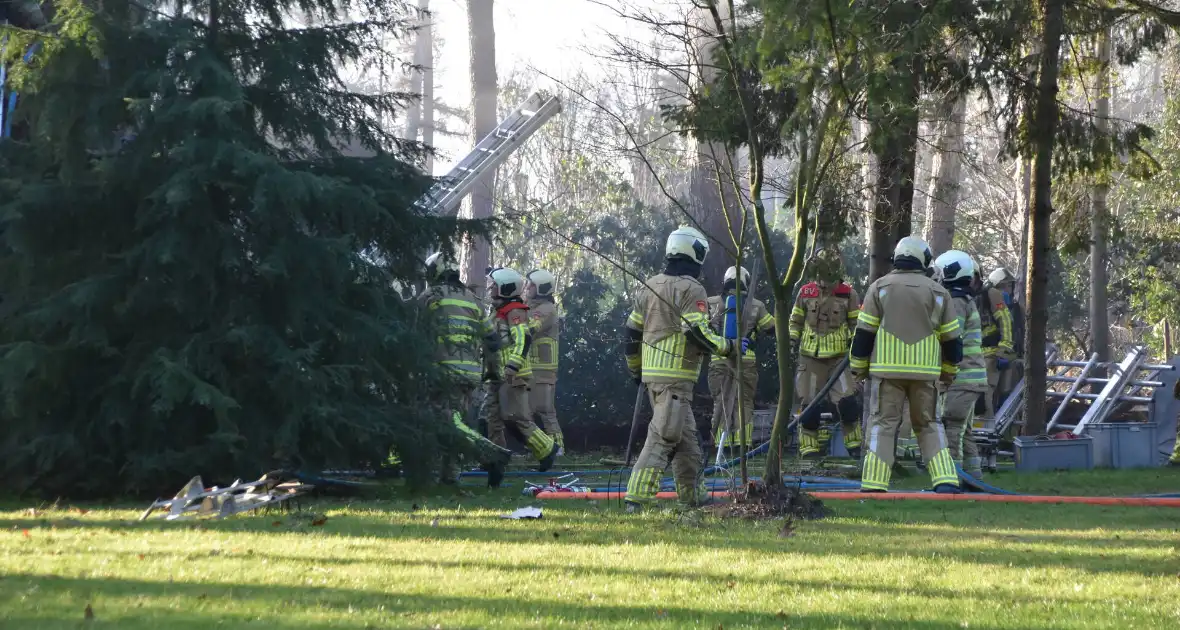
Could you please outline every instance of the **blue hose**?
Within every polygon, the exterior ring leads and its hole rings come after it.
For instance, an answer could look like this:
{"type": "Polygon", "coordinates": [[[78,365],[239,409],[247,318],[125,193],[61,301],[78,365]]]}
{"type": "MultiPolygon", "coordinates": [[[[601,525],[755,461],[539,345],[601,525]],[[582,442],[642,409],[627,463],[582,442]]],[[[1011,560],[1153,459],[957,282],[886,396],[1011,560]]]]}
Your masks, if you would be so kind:
{"type": "Polygon", "coordinates": [[[968,474],[956,463],[956,470],[958,474],[961,485],[972,491],[989,494],[993,494],[1015,496],[1021,496],[1023,494],[1005,490],[989,484],[968,474]]]}

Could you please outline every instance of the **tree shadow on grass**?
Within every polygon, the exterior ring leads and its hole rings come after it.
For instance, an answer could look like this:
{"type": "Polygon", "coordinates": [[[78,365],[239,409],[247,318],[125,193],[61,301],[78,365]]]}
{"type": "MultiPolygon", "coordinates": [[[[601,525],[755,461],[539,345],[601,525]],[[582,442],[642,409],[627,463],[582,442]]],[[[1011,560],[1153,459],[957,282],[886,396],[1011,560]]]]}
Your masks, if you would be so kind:
{"type": "MultiPolygon", "coordinates": [[[[511,597],[463,596],[398,592],[396,585],[388,593],[332,587],[277,585],[167,583],[126,579],[84,579],[17,574],[4,577],[5,588],[0,590],[0,610],[6,610],[4,620],[15,628],[80,627],[81,610],[66,610],[45,605],[26,606],[17,602],[16,592],[32,590],[41,602],[81,601],[96,602],[95,616],[116,628],[133,625],[178,630],[245,625],[260,616],[268,628],[313,630],[332,628],[419,627],[482,628],[490,620],[503,627],[607,627],[639,623],[671,628],[697,627],[714,628],[736,627],[803,628],[856,627],[930,629],[946,627],[947,621],[928,621],[872,615],[724,610],[707,610],[671,605],[659,608],[600,602],[580,604],[566,600],[540,601],[511,597]],[[274,611],[270,617],[218,608],[226,602],[259,604],[274,611]],[[105,612],[101,603],[138,597],[140,614],[124,609],[105,612]],[[446,619],[452,614],[474,614],[485,619],[470,625],[446,619]],[[301,608],[313,612],[312,619],[301,618],[301,608]],[[324,621],[325,612],[334,618],[324,621]]],[[[972,628],[999,628],[983,620],[972,620],[972,628]]],[[[890,594],[899,595],[910,591],[893,590],[890,594]]]]}
{"type": "MultiPolygon", "coordinates": [[[[1079,570],[1094,573],[1124,573],[1151,577],[1176,574],[1176,554],[1158,554],[1177,545],[1173,539],[1154,539],[1126,532],[1103,539],[1016,529],[997,533],[985,527],[921,523],[869,523],[858,521],[838,521],[798,524],[794,537],[780,538],[777,523],[750,524],[715,521],[686,525],[665,519],[630,519],[607,513],[602,527],[585,527],[585,514],[557,514],[545,520],[508,522],[483,514],[417,514],[394,519],[375,518],[373,514],[332,516],[323,527],[305,527],[293,532],[281,517],[183,523],[64,519],[39,521],[29,540],[33,544],[45,533],[101,529],[119,536],[148,532],[266,535],[277,533],[355,539],[347,544],[350,553],[357,551],[379,553],[386,539],[420,541],[424,544],[450,542],[529,545],[564,557],[571,553],[569,547],[608,547],[676,544],[688,553],[710,553],[718,551],[753,552],[771,557],[802,554],[817,556],[838,555],[866,560],[938,556],[950,560],[1005,569],[1013,566],[1079,570]],[[1156,554],[1144,558],[1144,551],[1156,554]]],[[[49,552],[45,547],[12,545],[9,554],[36,556],[49,552]]],[[[199,558],[210,552],[193,549],[164,555],[199,558]]]]}

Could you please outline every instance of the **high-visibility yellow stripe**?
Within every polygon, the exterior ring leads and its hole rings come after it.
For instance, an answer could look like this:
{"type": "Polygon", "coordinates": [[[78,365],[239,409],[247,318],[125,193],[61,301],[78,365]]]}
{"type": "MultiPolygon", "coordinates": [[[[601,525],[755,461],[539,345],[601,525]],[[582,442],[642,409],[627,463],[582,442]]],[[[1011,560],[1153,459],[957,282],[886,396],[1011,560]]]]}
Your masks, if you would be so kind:
{"type": "Polygon", "coordinates": [[[869,314],[864,311],[860,311],[858,315],[858,322],[862,324],[871,331],[876,331],[880,325],[880,318],[869,314]]]}
{"type": "Polygon", "coordinates": [[[640,330],[644,328],[645,319],[643,314],[637,311],[632,311],[628,318],[628,323],[640,330]]]}

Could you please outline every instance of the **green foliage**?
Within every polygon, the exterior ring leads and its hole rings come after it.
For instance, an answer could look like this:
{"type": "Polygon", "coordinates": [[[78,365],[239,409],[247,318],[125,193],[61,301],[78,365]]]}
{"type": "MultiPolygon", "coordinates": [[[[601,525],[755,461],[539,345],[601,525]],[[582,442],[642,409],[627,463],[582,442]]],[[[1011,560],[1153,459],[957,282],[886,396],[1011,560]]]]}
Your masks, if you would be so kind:
{"type": "Polygon", "coordinates": [[[50,494],[157,493],[194,475],[253,477],[273,466],[311,467],[379,462],[396,446],[410,475],[420,480],[454,433],[438,420],[437,394],[444,383],[432,366],[433,336],[391,289],[394,278],[412,279],[420,265],[418,252],[455,235],[457,224],[423,215],[410,206],[426,184],[408,162],[413,147],[395,141],[375,122],[401,105],[403,94],[356,94],[342,81],[339,64],[363,64],[379,57],[386,37],[403,32],[409,9],[397,0],[354,6],[334,0],[298,3],[313,26],[294,27],[284,18],[295,6],[269,0],[210,4],[214,18],[140,19],[129,2],[108,2],[95,11],[79,0],[57,2],[53,27],[31,69],[18,74],[28,142],[5,142],[0,153],[0,219],[3,229],[0,288],[3,292],[0,467],[10,487],[50,494]],[[343,157],[338,147],[350,138],[374,154],[366,158],[343,157]]]}

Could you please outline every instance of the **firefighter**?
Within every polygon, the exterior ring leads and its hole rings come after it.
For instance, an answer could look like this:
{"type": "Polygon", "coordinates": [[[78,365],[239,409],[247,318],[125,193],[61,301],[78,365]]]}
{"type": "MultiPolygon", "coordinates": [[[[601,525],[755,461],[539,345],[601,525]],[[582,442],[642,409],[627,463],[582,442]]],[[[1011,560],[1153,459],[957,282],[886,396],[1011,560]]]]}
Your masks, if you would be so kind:
{"type": "Polygon", "coordinates": [[[526,274],[525,294],[530,314],[530,328],[534,338],[529,355],[533,376],[529,399],[531,411],[536,422],[558,445],[560,454],[564,452],[564,443],[562,431],[557,419],[555,404],[559,347],[560,317],[554,299],[555,278],[549,271],[537,269],[526,274]]]}
{"type": "Polygon", "coordinates": [[[934,258],[929,247],[922,239],[910,236],[900,240],[894,250],[892,271],[869,286],[859,316],[849,356],[849,366],[857,380],[872,376],[868,396],[870,410],[868,442],[863,464],[862,491],[883,492],[888,490],[895,456],[894,439],[900,425],[904,405],[908,400],[910,420],[917,433],[922,459],[926,462],[936,493],[959,493],[958,477],[948,448],[944,429],[935,417],[936,399],[935,382],[952,383],[963,355],[960,328],[949,292],[924,274],[934,258]]]}
{"type": "MultiPolygon", "coordinates": [[[[711,328],[723,336],[728,315],[727,298],[736,293],[739,275],[743,323],[736,332],[738,337],[746,337],[752,340],[759,334],[774,335],[775,322],[762,301],[752,297],[748,297],[750,274],[745,268],[731,267],[725,271],[722,295],[708,298],[711,328]]],[[[708,373],[708,384],[714,403],[712,419],[712,432],[715,444],[728,447],[738,444],[739,423],[735,421],[737,408],[736,395],[736,359],[714,355],[710,363],[708,373]]],[[[755,354],[752,350],[742,356],[742,408],[745,421],[745,431],[740,442],[747,446],[752,444],[754,399],[758,378],[758,366],[755,354]]]]}
{"type": "MultiPolygon", "coordinates": [[[[449,371],[458,395],[452,398],[453,406],[447,410],[451,420],[481,460],[491,487],[499,487],[502,481],[504,469],[510,458],[510,451],[499,447],[469,427],[465,420],[475,392],[481,385],[482,365],[480,359],[480,346],[488,353],[496,350],[484,313],[482,301],[461,283],[458,264],[441,252],[428,257],[425,262],[427,275],[431,285],[418,297],[419,304],[437,318],[439,343],[437,353],[438,363],[449,371]]],[[[445,483],[458,483],[458,461],[444,457],[441,480],[445,483]]]]}
{"type": "Polygon", "coordinates": [[[527,305],[521,299],[525,280],[517,271],[499,266],[488,271],[486,282],[488,297],[492,304],[491,328],[500,346],[499,360],[493,367],[493,373],[489,374],[490,388],[487,410],[489,438],[499,446],[507,448],[506,431],[511,431],[530,451],[539,462],[538,470],[545,471],[552,467],[559,448],[552,438],[532,422],[529,404],[529,390],[532,374],[529,356],[532,339],[527,305]]]}
{"type": "Polygon", "coordinates": [[[939,256],[934,263],[942,277],[941,283],[950,293],[963,340],[963,356],[953,382],[942,396],[941,417],[952,459],[961,464],[966,472],[978,478],[982,478],[982,463],[978,449],[970,434],[973,424],[975,404],[980,394],[987,392],[987,374],[981,347],[981,328],[979,315],[971,288],[975,271],[973,260],[963,251],[951,250],[939,256]]]}
{"type": "Polygon", "coordinates": [[[729,340],[715,334],[709,327],[707,294],[698,279],[709,248],[707,239],[696,229],[685,226],[671,232],[666,243],[666,263],[664,272],[647,280],[639,289],[625,327],[626,341],[624,351],[628,368],[636,382],[646,385],[653,412],[644,444],[631,473],[625,498],[628,513],[639,511],[654,498],[665,470],[671,464],[680,502],[689,506],[709,502],[698,478],[703,458],[690,405],[702,362],[710,354],[730,355],[735,352],[745,352],[749,339],[729,340]]]}
{"type": "MultiPolygon", "coordinates": [[[[860,301],[856,291],[843,281],[844,269],[839,253],[834,250],[820,250],[812,263],[814,280],[801,288],[790,317],[790,338],[800,358],[796,379],[796,390],[801,406],[805,409],[841,362],[852,340],[852,332],[856,327],[860,301]]],[[[862,439],[860,411],[853,382],[846,373],[840,376],[829,392],[826,400],[815,406],[799,423],[799,453],[801,457],[818,457],[831,438],[827,427],[821,427],[821,417],[825,412],[838,416],[843,426],[844,444],[851,456],[859,458],[862,439]]]]}
{"type": "Polygon", "coordinates": [[[1013,338],[1013,321],[1002,291],[996,287],[997,281],[1002,285],[1010,281],[1014,283],[1014,278],[1005,268],[997,268],[989,276],[976,298],[982,329],[982,346],[986,364],[988,389],[984,396],[986,418],[994,419],[997,405],[996,390],[999,383],[1001,371],[1008,369],[1010,360],[1015,358],[1013,338]]]}

